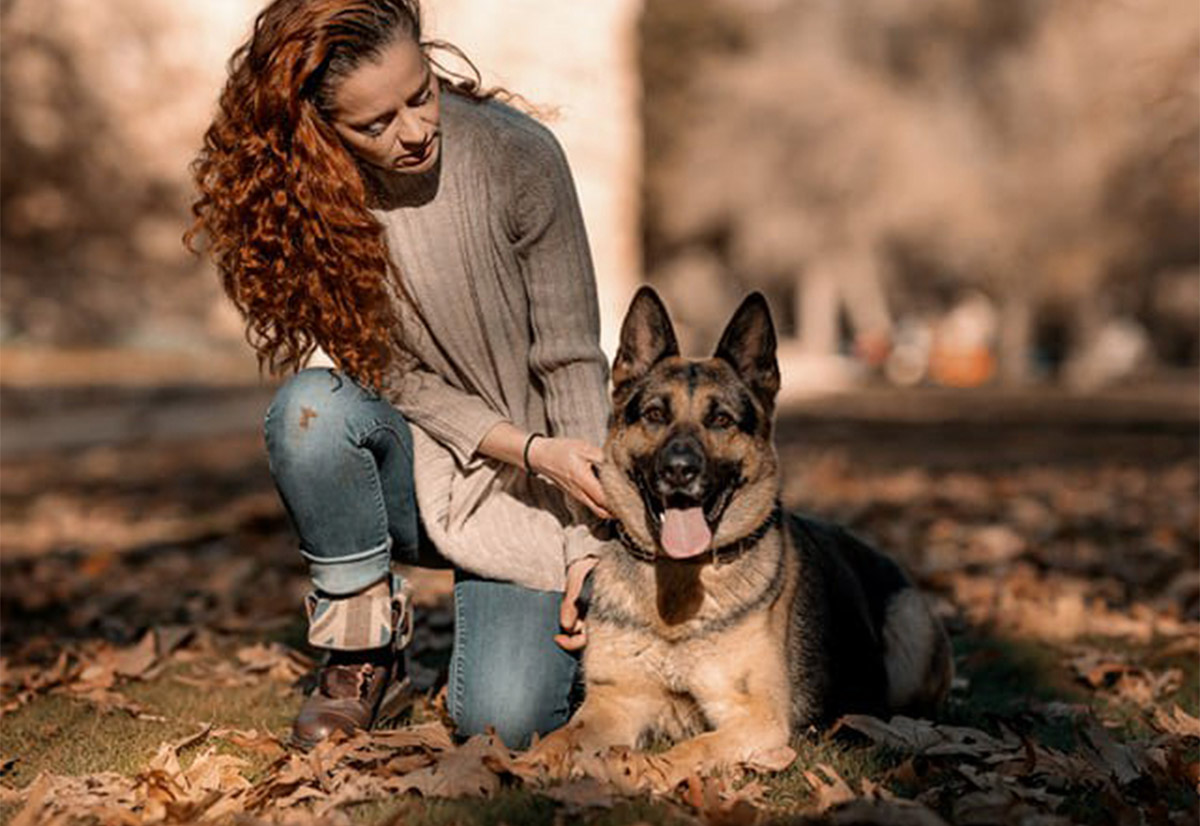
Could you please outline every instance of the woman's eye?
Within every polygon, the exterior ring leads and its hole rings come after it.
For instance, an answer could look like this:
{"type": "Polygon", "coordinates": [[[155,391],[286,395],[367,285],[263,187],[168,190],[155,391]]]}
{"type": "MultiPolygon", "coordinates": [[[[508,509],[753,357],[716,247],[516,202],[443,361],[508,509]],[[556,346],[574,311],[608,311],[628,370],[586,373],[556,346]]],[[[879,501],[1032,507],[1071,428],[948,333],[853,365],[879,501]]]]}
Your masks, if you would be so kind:
{"type": "Polygon", "coordinates": [[[376,138],[383,134],[387,124],[383,121],[376,121],[359,128],[359,132],[369,137],[376,138]]]}
{"type": "Polygon", "coordinates": [[[664,410],[658,406],[646,409],[643,413],[643,420],[652,424],[663,424],[666,420],[666,415],[664,410]]]}

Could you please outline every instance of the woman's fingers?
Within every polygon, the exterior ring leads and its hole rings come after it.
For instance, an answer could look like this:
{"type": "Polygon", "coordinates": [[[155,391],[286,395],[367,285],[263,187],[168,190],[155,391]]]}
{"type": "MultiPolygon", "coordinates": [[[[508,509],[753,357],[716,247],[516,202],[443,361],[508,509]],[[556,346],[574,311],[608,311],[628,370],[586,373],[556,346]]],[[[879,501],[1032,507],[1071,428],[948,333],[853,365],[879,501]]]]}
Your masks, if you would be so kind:
{"type": "Polygon", "coordinates": [[[612,519],[611,513],[602,505],[589,497],[584,496],[579,498],[595,515],[601,519],[612,519]]]}
{"type": "Polygon", "coordinates": [[[587,639],[586,630],[581,630],[573,635],[559,634],[554,637],[556,643],[565,650],[570,651],[577,651],[587,646],[587,639]]]}
{"type": "Polygon", "coordinates": [[[612,518],[606,507],[606,499],[603,488],[598,479],[592,471],[590,464],[577,481],[585,497],[582,501],[601,518],[612,518]]]}
{"type": "Polygon", "coordinates": [[[555,640],[564,650],[575,651],[584,648],[587,642],[586,625],[579,615],[578,602],[588,574],[596,565],[595,558],[585,557],[575,561],[568,567],[563,598],[560,607],[560,624],[564,632],[556,635],[555,640]]]}

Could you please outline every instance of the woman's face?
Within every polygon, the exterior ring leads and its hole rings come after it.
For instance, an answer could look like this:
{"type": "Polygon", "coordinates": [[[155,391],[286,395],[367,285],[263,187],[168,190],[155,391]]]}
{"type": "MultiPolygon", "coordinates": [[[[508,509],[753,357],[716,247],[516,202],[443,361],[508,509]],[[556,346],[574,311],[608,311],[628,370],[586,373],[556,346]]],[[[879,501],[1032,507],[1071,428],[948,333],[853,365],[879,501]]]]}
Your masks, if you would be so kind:
{"type": "Polygon", "coordinates": [[[409,37],[401,36],[393,43],[385,47],[376,59],[364,62],[342,79],[334,94],[333,127],[346,145],[357,157],[375,166],[391,171],[410,174],[428,171],[437,161],[440,145],[439,87],[428,63],[417,44],[409,37]]]}

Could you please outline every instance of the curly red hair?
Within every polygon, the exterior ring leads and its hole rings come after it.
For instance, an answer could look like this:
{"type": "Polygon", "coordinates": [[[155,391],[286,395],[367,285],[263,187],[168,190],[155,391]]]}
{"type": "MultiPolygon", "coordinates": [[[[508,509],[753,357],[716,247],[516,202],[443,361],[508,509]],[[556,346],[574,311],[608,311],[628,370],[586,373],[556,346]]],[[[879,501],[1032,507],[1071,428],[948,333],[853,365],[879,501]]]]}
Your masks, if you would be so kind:
{"type": "MultiPolygon", "coordinates": [[[[258,354],[260,364],[274,373],[300,368],[319,344],[344,371],[365,385],[378,388],[392,357],[391,338],[396,319],[387,284],[391,265],[380,225],[368,210],[367,189],[356,162],[327,121],[328,108],[339,79],[403,35],[421,44],[419,8],[415,0],[274,0],[256,19],[252,35],[231,57],[228,80],[191,172],[200,195],[192,206],[195,221],[184,238],[190,248],[202,234],[220,273],[224,288],[246,321],[246,337],[258,354]]],[[[494,94],[480,91],[476,80],[442,81],[452,90],[480,99],[494,94]]]]}

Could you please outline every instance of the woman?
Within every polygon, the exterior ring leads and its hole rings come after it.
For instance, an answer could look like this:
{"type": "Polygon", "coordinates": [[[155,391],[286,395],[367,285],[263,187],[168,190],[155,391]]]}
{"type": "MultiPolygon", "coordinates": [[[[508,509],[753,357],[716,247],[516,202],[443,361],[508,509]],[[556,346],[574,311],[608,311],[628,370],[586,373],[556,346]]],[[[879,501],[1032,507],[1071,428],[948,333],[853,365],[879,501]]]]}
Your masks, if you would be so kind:
{"type": "Polygon", "coordinates": [[[299,745],[311,745],[335,729],[369,728],[387,692],[401,677],[407,608],[402,585],[389,571],[392,558],[413,562],[430,545],[455,565],[455,632],[447,703],[461,735],[494,727],[507,744],[518,747],[565,722],[577,661],[567,650],[583,645],[573,600],[599,544],[591,525],[606,512],[595,474],[607,415],[605,359],[598,346],[598,311],[588,246],[569,170],[558,144],[545,128],[469,82],[440,76],[422,38],[417,0],[275,0],[258,16],[251,39],[234,54],[220,106],[193,170],[199,191],[192,235],[203,234],[261,360],[275,370],[298,370],[319,344],[338,369],[302,369],[280,388],[266,417],[266,438],[273,477],[296,529],[315,585],[308,599],[309,641],[329,652],[315,691],[301,708],[292,733],[299,745]]]}

